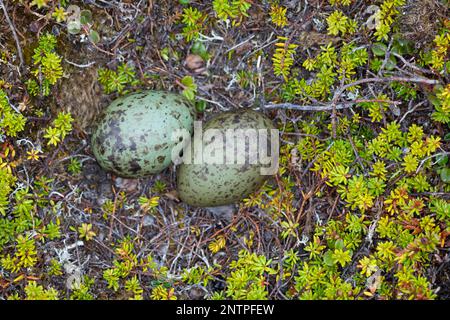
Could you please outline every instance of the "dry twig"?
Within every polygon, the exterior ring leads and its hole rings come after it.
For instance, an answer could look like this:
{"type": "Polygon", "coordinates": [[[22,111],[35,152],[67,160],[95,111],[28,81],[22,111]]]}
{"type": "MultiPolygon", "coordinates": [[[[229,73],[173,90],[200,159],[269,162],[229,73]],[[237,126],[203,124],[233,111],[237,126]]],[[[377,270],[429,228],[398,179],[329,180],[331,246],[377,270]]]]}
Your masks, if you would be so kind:
{"type": "Polygon", "coordinates": [[[303,111],[330,111],[348,108],[352,106],[357,103],[368,102],[377,102],[386,103],[399,104],[401,103],[396,101],[368,100],[356,100],[337,104],[337,100],[341,97],[344,91],[349,88],[359,85],[373,82],[377,83],[394,82],[394,81],[401,82],[411,82],[432,85],[438,84],[440,82],[437,80],[433,80],[425,78],[417,77],[409,78],[401,77],[393,76],[395,77],[381,78],[372,78],[362,79],[346,85],[342,86],[336,91],[332,101],[330,103],[322,105],[299,105],[290,103],[270,104],[263,106],[268,109],[280,108],[303,111]]]}
{"type": "Polygon", "coordinates": [[[6,20],[7,21],[13,35],[14,39],[15,40],[18,53],[20,62],[20,67],[21,69],[24,65],[24,60],[22,51],[15,27],[13,23],[8,14],[7,9],[3,1],[4,0],[0,0],[0,6],[1,6],[5,16],[6,20]]]}

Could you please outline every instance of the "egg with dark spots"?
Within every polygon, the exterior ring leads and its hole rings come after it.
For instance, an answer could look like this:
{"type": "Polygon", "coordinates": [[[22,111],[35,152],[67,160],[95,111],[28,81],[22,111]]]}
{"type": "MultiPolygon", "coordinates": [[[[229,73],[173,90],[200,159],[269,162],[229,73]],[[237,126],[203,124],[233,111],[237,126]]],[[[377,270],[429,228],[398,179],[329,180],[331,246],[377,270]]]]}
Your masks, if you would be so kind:
{"type": "Polygon", "coordinates": [[[177,171],[177,188],[180,199],[187,204],[198,207],[209,207],[222,206],[237,203],[262,187],[266,179],[277,172],[279,151],[278,132],[274,127],[272,121],[261,113],[251,110],[240,110],[221,114],[208,121],[203,127],[201,137],[195,133],[190,146],[185,149],[182,162],[177,171]]]}
{"type": "Polygon", "coordinates": [[[119,176],[130,178],[137,178],[161,172],[171,164],[172,156],[172,150],[180,141],[173,135],[181,130],[192,134],[195,115],[194,107],[181,96],[177,94],[159,91],[145,91],[121,97],[112,102],[104,112],[102,117],[97,123],[92,136],[91,143],[93,154],[102,168],[119,176]]]}

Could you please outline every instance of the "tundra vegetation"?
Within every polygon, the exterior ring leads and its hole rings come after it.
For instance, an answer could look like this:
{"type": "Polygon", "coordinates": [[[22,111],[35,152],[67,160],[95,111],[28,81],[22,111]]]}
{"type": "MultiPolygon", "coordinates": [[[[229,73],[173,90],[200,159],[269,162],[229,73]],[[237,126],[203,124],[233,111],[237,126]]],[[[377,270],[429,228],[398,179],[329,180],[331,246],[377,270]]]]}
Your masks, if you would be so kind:
{"type": "Polygon", "coordinates": [[[448,0],[263,0],[180,0],[140,1],[0,0],[0,299],[445,299],[450,299],[450,21],[448,0]],[[143,89],[163,90],[181,93],[195,105],[200,121],[227,110],[255,108],[269,116],[280,130],[280,166],[278,172],[258,191],[225,212],[191,207],[178,200],[174,166],[160,174],[136,180],[121,179],[100,169],[90,150],[90,128],[93,106],[107,105],[112,99],[143,89]],[[67,101],[76,102],[80,110],[69,109],[67,101]]]}

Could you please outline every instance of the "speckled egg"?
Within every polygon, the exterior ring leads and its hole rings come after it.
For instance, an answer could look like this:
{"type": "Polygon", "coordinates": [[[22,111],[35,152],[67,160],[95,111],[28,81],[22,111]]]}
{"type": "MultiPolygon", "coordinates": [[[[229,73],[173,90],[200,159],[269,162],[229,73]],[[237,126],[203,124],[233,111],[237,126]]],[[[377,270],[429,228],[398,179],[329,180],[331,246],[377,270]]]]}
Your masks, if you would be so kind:
{"type": "Polygon", "coordinates": [[[181,95],[159,91],[143,91],[119,98],[111,103],[94,129],[91,142],[93,154],[102,168],[125,178],[137,178],[152,174],[159,173],[170,165],[172,149],[180,142],[174,139],[172,133],[178,130],[186,130],[192,133],[195,113],[194,109],[181,95]]]}
{"type": "MultiPolygon", "coordinates": [[[[269,176],[267,173],[261,174],[261,169],[270,165],[261,163],[258,159],[260,153],[268,154],[272,164],[278,164],[278,143],[276,149],[272,149],[270,129],[274,129],[272,121],[261,113],[251,110],[241,110],[222,113],[209,121],[203,126],[201,144],[201,149],[197,146],[195,136],[190,148],[185,150],[191,150],[186,158],[190,159],[190,163],[183,162],[177,169],[177,183],[179,199],[190,205],[200,207],[212,207],[232,204],[240,201],[259,189],[269,176]],[[237,143],[239,135],[234,134],[240,129],[244,130],[253,129],[268,132],[267,136],[259,138],[258,148],[252,148],[249,142],[242,144],[237,143]],[[215,146],[219,152],[215,154],[214,148],[208,147],[211,143],[219,143],[215,146]],[[204,160],[204,157],[212,154],[213,162],[204,160]],[[245,157],[245,162],[238,161],[239,157],[245,157]],[[196,158],[200,154],[204,155],[202,159],[196,158]],[[266,148],[260,149],[260,145],[266,148]]],[[[279,135],[275,129],[277,144],[279,135]]]]}

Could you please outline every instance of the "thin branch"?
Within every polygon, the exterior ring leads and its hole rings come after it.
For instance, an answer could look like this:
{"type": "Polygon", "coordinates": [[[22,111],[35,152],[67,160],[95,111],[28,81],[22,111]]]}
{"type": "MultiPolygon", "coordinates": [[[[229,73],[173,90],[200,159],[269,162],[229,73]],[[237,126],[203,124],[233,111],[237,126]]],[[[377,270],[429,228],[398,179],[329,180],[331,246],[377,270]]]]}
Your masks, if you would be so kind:
{"type": "MultiPolygon", "coordinates": [[[[450,155],[450,152],[440,152],[442,153],[437,153],[427,157],[421,161],[417,169],[416,170],[416,174],[418,173],[426,161],[427,161],[435,157],[442,156],[450,155]]],[[[437,163],[433,163],[433,165],[435,164],[437,163]]]]}
{"type": "Polygon", "coordinates": [[[206,102],[214,104],[220,107],[221,109],[226,111],[230,109],[224,107],[223,105],[218,102],[208,99],[205,98],[200,96],[197,96],[198,99],[206,102]]]}
{"type": "Polygon", "coordinates": [[[294,110],[303,111],[331,111],[334,109],[339,110],[349,108],[353,106],[358,103],[374,102],[383,103],[388,103],[397,105],[402,103],[398,101],[385,100],[381,100],[373,99],[375,100],[365,99],[361,99],[357,100],[335,104],[333,107],[333,103],[329,103],[324,105],[299,105],[290,103],[270,104],[264,106],[264,108],[269,109],[273,109],[277,108],[294,110]]]}
{"type": "MultiPolygon", "coordinates": [[[[269,104],[264,106],[264,108],[269,109],[273,109],[278,108],[295,110],[302,111],[329,111],[333,110],[333,108],[332,104],[324,105],[300,105],[289,103],[281,103],[277,104],[269,104]]],[[[350,103],[336,105],[336,109],[344,109],[350,107],[355,103],[351,102],[348,102],[350,103]]]]}
{"type": "Polygon", "coordinates": [[[79,68],[88,68],[95,64],[97,62],[93,61],[86,64],[79,64],[72,62],[67,59],[64,60],[69,64],[79,68]]]}
{"type": "Polygon", "coordinates": [[[224,53],[227,53],[241,46],[249,41],[255,37],[255,35],[251,35],[250,37],[243,41],[233,46],[224,53]]]}
{"type": "Polygon", "coordinates": [[[450,193],[446,192],[422,192],[420,193],[413,193],[409,195],[414,196],[424,196],[422,195],[428,196],[432,196],[441,198],[446,199],[450,199],[450,193]]]}
{"type": "MultiPolygon", "coordinates": [[[[336,108],[338,100],[339,100],[340,94],[338,94],[338,91],[336,91],[332,101],[331,107],[332,105],[331,123],[332,121],[332,133],[333,139],[336,139],[336,135],[337,131],[336,126],[337,110],[336,108]]],[[[342,88],[345,82],[346,77],[344,72],[340,83],[340,87],[342,88]]]]}
{"type": "Polygon", "coordinates": [[[6,96],[6,100],[7,100],[11,108],[18,113],[21,114],[20,110],[13,105],[10,101],[8,97],[9,96],[6,96]]]}
{"type": "Polygon", "coordinates": [[[410,78],[394,76],[393,77],[383,78],[372,78],[362,79],[340,87],[335,93],[333,99],[330,103],[322,105],[298,105],[290,103],[272,104],[265,105],[264,107],[268,109],[277,108],[282,108],[303,111],[333,111],[335,107],[336,110],[348,108],[352,106],[356,103],[365,102],[383,102],[397,104],[401,104],[395,101],[391,101],[363,100],[365,101],[358,100],[337,104],[337,101],[346,89],[359,85],[367,83],[372,83],[401,82],[408,82],[421,83],[430,85],[434,85],[439,83],[439,81],[420,77],[414,77],[410,78]]]}
{"type": "Polygon", "coordinates": [[[3,1],[4,0],[0,0],[0,5],[2,8],[6,19],[13,34],[14,40],[15,40],[18,53],[20,62],[20,67],[21,69],[24,65],[24,60],[22,51],[15,27],[9,16],[5,5],[3,1]]]}
{"type": "Polygon", "coordinates": [[[420,102],[411,109],[407,111],[399,121],[399,123],[403,122],[407,115],[413,112],[419,107],[425,104],[426,102],[427,101],[422,101],[420,102]]]}
{"type": "Polygon", "coordinates": [[[391,38],[390,43],[389,41],[388,47],[386,51],[384,60],[380,69],[379,70],[378,75],[382,75],[381,74],[388,62],[391,54],[390,50],[392,46],[393,40],[393,38],[391,38]]]}
{"type": "Polygon", "coordinates": [[[404,57],[394,52],[395,53],[391,53],[396,57],[399,58],[405,65],[417,71],[424,73],[430,74],[434,74],[432,71],[421,68],[417,66],[412,63],[408,62],[404,57]]]}
{"type": "Polygon", "coordinates": [[[431,85],[439,84],[439,80],[433,80],[425,78],[419,77],[408,78],[404,77],[392,76],[394,77],[382,78],[373,78],[361,79],[352,83],[348,84],[344,86],[339,90],[340,94],[338,95],[341,95],[346,89],[362,84],[376,82],[374,83],[396,82],[408,82],[421,83],[431,85]]]}

